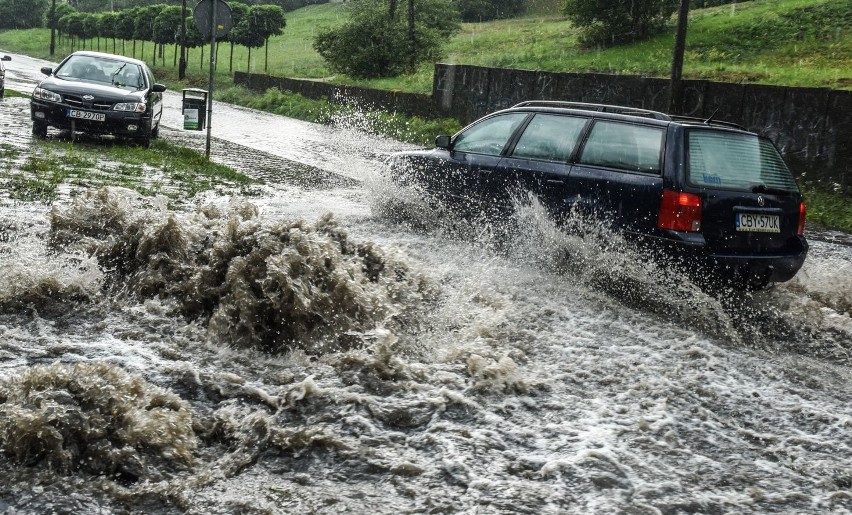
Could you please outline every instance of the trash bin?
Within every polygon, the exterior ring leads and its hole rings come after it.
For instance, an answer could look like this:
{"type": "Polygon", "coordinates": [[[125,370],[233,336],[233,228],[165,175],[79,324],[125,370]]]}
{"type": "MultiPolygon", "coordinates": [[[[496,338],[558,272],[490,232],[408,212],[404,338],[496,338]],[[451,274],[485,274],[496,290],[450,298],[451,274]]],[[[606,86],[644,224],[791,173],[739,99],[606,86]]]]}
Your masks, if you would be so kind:
{"type": "Polygon", "coordinates": [[[196,88],[183,89],[182,112],[184,119],[184,129],[191,130],[201,130],[205,129],[207,100],[208,91],[196,88]]]}

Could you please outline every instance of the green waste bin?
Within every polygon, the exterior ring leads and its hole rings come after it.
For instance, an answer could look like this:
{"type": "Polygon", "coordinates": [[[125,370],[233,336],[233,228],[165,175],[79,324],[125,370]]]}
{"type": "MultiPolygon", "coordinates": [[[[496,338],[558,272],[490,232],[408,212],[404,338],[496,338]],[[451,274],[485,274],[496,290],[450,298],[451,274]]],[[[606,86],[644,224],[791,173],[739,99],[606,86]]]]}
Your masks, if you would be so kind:
{"type": "Polygon", "coordinates": [[[183,89],[182,112],[184,119],[184,129],[191,130],[201,130],[205,129],[207,100],[208,91],[196,88],[183,89]]]}

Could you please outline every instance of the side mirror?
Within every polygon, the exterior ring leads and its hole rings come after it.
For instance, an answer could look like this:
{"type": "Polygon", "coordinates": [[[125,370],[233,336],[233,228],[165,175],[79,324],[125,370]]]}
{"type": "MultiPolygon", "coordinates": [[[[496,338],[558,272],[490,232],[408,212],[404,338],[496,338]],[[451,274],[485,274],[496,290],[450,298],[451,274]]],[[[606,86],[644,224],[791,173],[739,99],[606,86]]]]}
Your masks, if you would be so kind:
{"type": "Polygon", "coordinates": [[[159,83],[155,83],[152,88],[152,92],[158,93],[166,91],[167,87],[164,85],[159,83]]]}
{"type": "Polygon", "coordinates": [[[435,144],[437,148],[448,150],[450,149],[451,137],[447,135],[440,135],[436,137],[435,144]]]}
{"type": "Polygon", "coordinates": [[[12,60],[11,56],[5,55],[2,57],[2,61],[10,61],[12,60]]]}
{"type": "Polygon", "coordinates": [[[53,69],[49,67],[42,67],[40,71],[44,74],[49,76],[50,75],[53,73],[53,69]]]}

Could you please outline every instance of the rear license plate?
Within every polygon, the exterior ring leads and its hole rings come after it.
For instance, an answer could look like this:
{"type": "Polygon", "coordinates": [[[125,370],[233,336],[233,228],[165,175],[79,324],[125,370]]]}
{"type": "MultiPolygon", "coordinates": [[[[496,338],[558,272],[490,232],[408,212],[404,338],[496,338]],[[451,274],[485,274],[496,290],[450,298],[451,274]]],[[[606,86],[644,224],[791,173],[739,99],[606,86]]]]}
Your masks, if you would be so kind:
{"type": "Polygon", "coordinates": [[[105,121],[105,114],[101,113],[96,113],[87,111],[73,110],[69,109],[67,112],[67,116],[71,118],[79,119],[84,120],[88,120],[101,122],[105,121]]]}
{"type": "Polygon", "coordinates": [[[736,231],[780,233],[780,216],[776,215],[745,213],[736,213],[736,231]]]}

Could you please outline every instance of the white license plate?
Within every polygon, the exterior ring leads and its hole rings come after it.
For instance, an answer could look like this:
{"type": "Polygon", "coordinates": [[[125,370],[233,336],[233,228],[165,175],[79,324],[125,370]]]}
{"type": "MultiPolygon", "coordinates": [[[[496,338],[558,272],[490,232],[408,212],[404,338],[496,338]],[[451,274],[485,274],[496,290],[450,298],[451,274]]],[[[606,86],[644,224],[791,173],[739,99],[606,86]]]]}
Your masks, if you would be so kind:
{"type": "Polygon", "coordinates": [[[736,231],[780,233],[780,216],[778,215],[744,213],[736,213],[736,231]]]}
{"type": "Polygon", "coordinates": [[[86,120],[96,121],[101,122],[105,121],[105,114],[86,111],[74,110],[69,109],[67,113],[68,117],[77,119],[86,120]]]}

